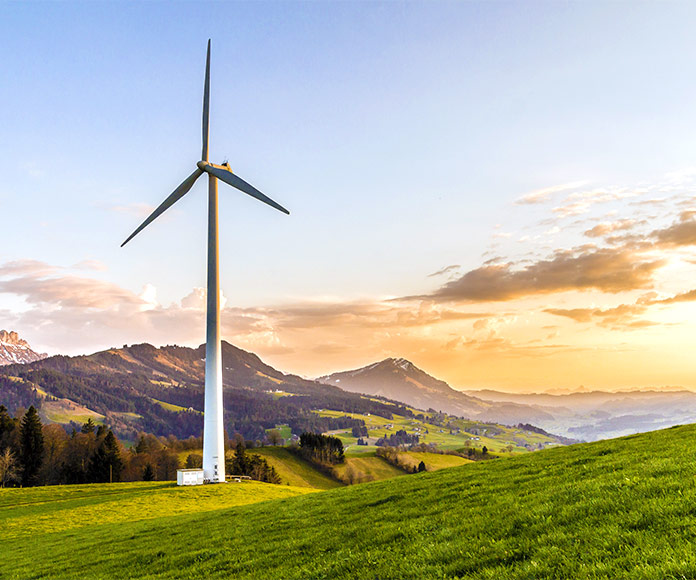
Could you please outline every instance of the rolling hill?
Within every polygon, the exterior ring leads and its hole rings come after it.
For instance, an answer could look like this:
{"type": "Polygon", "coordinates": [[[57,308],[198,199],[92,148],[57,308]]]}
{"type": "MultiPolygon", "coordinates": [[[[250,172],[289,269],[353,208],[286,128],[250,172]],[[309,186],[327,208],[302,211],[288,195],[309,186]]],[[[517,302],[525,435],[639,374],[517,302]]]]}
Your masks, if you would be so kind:
{"type": "Polygon", "coordinates": [[[123,484],[0,490],[0,577],[21,580],[31,578],[129,578],[346,579],[525,579],[548,578],[601,579],[632,578],[638,579],[693,578],[696,573],[694,512],[696,463],[692,451],[696,443],[696,426],[692,425],[623,438],[551,449],[541,452],[360,485],[304,494],[296,487],[249,483],[183,489],[165,484],[123,484]]]}

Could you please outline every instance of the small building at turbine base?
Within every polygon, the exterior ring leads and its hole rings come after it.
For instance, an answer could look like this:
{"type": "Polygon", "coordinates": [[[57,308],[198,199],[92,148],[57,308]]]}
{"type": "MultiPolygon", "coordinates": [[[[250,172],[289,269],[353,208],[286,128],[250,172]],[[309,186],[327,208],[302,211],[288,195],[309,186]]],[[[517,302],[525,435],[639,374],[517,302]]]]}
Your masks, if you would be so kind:
{"type": "Polygon", "coordinates": [[[203,469],[177,469],[177,485],[181,486],[184,485],[200,485],[204,484],[204,473],[203,469]]]}

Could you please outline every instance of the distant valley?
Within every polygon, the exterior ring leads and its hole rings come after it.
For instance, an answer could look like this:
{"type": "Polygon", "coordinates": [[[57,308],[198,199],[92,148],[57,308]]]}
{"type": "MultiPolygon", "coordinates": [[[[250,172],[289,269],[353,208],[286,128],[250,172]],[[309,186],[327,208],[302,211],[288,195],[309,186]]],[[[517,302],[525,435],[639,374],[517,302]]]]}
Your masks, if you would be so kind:
{"type": "Polygon", "coordinates": [[[319,381],[353,392],[388,397],[421,408],[429,408],[482,421],[493,421],[505,424],[531,423],[557,435],[577,440],[591,441],[659,429],[675,425],[696,422],[696,393],[684,390],[629,391],[616,393],[600,391],[587,391],[563,394],[514,394],[494,390],[460,391],[451,388],[447,383],[428,374],[404,358],[390,358],[358,369],[335,373],[321,377],[319,381]]]}
{"type": "Polygon", "coordinates": [[[529,406],[542,411],[548,416],[539,418],[535,423],[545,429],[564,436],[589,441],[593,441],[660,429],[676,425],[696,423],[696,393],[685,390],[642,390],[615,392],[599,391],[589,391],[564,394],[516,394],[490,390],[467,391],[467,394],[498,404],[514,403],[529,406]]]}

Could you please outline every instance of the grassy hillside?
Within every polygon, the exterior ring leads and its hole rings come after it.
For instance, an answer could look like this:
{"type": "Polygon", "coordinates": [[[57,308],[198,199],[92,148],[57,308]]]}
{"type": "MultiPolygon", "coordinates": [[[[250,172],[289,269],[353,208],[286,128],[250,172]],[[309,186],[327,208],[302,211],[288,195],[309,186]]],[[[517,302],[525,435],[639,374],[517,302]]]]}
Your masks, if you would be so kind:
{"type": "Polygon", "coordinates": [[[290,453],[287,449],[280,447],[265,447],[261,448],[255,448],[248,451],[251,454],[257,454],[262,456],[276,471],[284,484],[286,483],[292,486],[305,487],[310,487],[319,490],[333,489],[341,486],[341,483],[322,473],[310,464],[302,459],[290,453]]]}
{"type": "MultiPolygon", "coordinates": [[[[137,521],[112,521],[104,510],[104,519],[79,526],[70,523],[73,511],[90,506],[94,501],[82,491],[98,486],[0,491],[1,521],[24,518],[24,525],[41,522],[30,537],[17,537],[17,527],[0,526],[0,578],[84,578],[145,577],[149,578],[360,579],[536,579],[545,578],[602,579],[696,578],[696,454],[696,426],[687,426],[590,444],[555,448],[535,453],[326,491],[200,512],[195,501],[189,504],[190,513],[137,521]]],[[[189,493],[241,493],[251,488],[230,484],[189,493]]],[[[148,506],[123,506],[123,513],[143,514],[148,506]]],[[[265,490],[293,489],[256,484],[260,494],[265,490]]]]}
{"type": "Polygon", "coordinates": [[[374,451],[354,456],[347,456],[344,463],[335,466],[335,470],[339,478],[347,482],[353,481],[357,482],[372,481],[377,481],[405,475],[404,471],[390,464],[382,458],[375,456],[374,451]]]}
{"type": "Polygon", "coordinates": [[[171,482],[133,482],[120,484],[99,484],[29,488],[20,490],[0,490],[1,538],[5,539],[33,537],[59,529],[71,532],[106,524],[129,525],[137,521],[158,519],[167,516],[216,511],[229,507],[305,494],[315,490],[285,486],[276,486],[253,482],[212,486],[179,487],[171,482]]]}
{"type": "Polygon", "coordinates": [[[403,452],[399,454],[399,460],[403,463],[416,468],[421,461],[424,462],[428,471],[435,471],[441,469],[463,465],[472,462],[471,460],[457,456],[431,453],[415,452],[403,452]]]}

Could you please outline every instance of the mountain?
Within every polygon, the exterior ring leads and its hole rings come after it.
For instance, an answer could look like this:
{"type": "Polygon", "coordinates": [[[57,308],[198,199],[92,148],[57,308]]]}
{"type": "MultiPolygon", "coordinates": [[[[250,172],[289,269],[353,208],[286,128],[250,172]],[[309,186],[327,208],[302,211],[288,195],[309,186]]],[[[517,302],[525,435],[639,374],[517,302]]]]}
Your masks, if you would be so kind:
{"type": "MultiPolygon", "coordinates": [[[[180,438],[200,435],[204,402],[205,347],[191,348],[176,346],[154,347],[148,343],[111,349],[86,356],[53,356],[26,364],[10,364],[0,367],[0,400],[13,414],[18,408],[36,405],[45,420],[66,423],[72,420],[79,424],[90,417],[105,420],[121,438],[132,439],[141,430],[164,436],[173,434],[180,438]]],[[[248,439],[262,439],[267,429],[279,424],[289,424],[293,431],[342,429],[364,424],[362,420],[342,417],[321,417],[311,411],[323,409],[374,415],[391,418],[393,412],[413,414],[399,403],[370,400],[337,388],[283,373],[266,364],[257,356],[222,341],[225,428],[231,433],[237,430],[248,439]]]]}
{"type": "Polygon", "coordinates": [[[317,378],[318,382],[339,387],[345,391],[375,396],[380,396],[399,401],[420,409],[433,409],[455,415],[482,421],[494,421],[509,424],[520,423],[537,423],[543,420],[551,421],[554,417],[542,409],[513,402],[494,403],[454,390],[445,382],[433,377],[404,358],[389,358],[359,369],[335,373],[317,378]]]}
{"type": "Polygon", "coordinates": [[[13,331],[8,332],[4,330],[0,330],[0,365],[5,365],[17,363],[31,363],[46,358],[47,354],[39,354],[32,350],[27,342],[19,337],[18,333],[13,331]]]}
{"type": "Polygon", "coordinates": [[[569,437],[590,441],[655,430],[676,425],[696,422],[696,392],[670,387],[650,390],[640,390],[612,392],[583,389],[568,393],[510,393],[492,390],[466,391],[469,395],[497,404],[515,403],[544,409],[553,419],[540,418],[535,424],[549,431],[569,437]]]}

